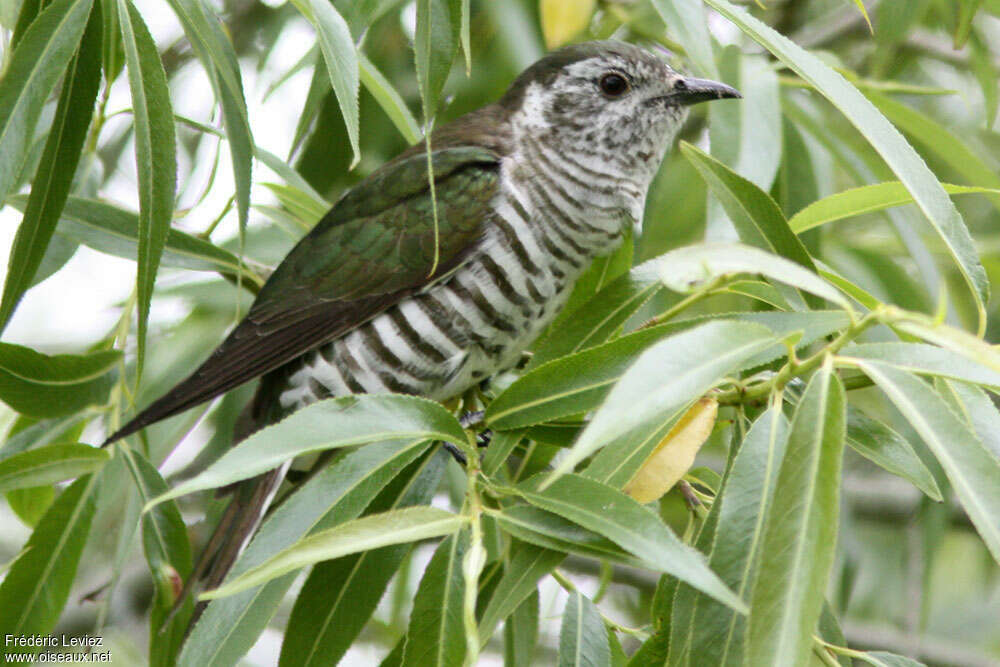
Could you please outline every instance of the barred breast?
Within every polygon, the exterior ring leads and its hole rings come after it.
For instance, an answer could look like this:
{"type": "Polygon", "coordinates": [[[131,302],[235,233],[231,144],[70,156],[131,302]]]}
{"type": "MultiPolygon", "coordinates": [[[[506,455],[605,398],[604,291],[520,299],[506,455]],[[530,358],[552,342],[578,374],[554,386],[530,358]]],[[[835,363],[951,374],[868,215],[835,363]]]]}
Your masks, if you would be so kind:
{"type": "Polygon", "coordinates": [[[606,211],[583,206],[566,190],[575,184],[550,171],[547,175],[515,173],[505,168],[490,220],[484,223],[485,234],[467,262],[451,275],[395,305],[349,333],[301,357],[286,370],[287,386],[278,399],[285,410],[294,410],[324,398],[359,393],[406,393],[442,400],[459,394],[483,379],[511,367],[552,320],[565,303],[576,279],[594,256],[612,251],[621,243],[624,213],[621,207],[606,207],[606,211]],[[561,187],[551,187],[553,178],[563,181],[561,187]]]}

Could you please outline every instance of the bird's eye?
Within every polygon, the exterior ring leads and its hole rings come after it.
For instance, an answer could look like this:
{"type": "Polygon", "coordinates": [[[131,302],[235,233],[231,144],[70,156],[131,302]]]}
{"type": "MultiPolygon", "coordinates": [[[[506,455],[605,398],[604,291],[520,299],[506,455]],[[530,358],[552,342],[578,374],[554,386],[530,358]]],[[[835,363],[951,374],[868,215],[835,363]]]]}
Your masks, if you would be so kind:
{"type": "Polygon", "coordinates": [[[599,86],[601,90],[606,96],[614,98],[620,97],[626,93],[629,89],[629,81],[623,76],[616,73],[607,73],[602,76],[599,81],[599,86]]]}

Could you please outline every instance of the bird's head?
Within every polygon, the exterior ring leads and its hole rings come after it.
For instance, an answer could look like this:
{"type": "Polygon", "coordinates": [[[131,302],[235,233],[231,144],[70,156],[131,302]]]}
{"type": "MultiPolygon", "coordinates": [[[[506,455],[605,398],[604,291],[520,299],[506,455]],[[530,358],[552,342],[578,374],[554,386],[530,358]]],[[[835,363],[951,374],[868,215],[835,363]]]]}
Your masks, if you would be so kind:
{"type": "Polygon", "coordinates": [[[610,160],[628,169],[637,169],[652,176],[685,117],[689,106],[703,101],[741,97],[736,90],[722,83],[682,76],[654,54],[632,45],[615,41],[578,43],[550,53],[523,72],[501,100],[519,131],[558,149],[589,153],[599,160],[610,160]]]}

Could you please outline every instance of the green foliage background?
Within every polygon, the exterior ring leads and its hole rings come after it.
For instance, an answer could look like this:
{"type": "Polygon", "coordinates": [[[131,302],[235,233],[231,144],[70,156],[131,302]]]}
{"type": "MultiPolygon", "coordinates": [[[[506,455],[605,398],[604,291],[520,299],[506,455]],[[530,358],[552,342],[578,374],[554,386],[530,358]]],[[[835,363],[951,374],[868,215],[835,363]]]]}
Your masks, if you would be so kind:
{"type": "Polygon", "coordinates": [[[346,654],[353,664],[669,665],[1000,665],[1000,410],[1000,318],[989,288],[1000,279],[1000,137],[997,131],[1000,3],[995,0],[784,0],[736,5],[724,0],[643,0],[638,2],[321,0],[170,0],[164,4],[115,0],[4,0],[0,5],[0,201],[17,225],[0,304],[0,328],[84,247],[136,262],[136,282],[113,327],[87,347],[51,350],[0,342],[0,389],[6,433],[0,452],[0,634],[98,634],[123,664],[330,664],[346,654]],[[497,99],[516,74],[559,41],[614,37],[668,49],[678,68],[736,85],[746,99],[697,107],[651,189],[641,236],[589,271],[526,365],[464,401],[463,410],[483,408],[494,440],[484,453],[455,417],[459,408],[408,397],[366,396],[318,403],[230,450],[233,424],[251,389],[244,387],[104,451],[90,446],[190,371],[224,335],[277,261],[347,187],[441,123],[497,99]],[[193,599],[169,612],[222,506],[210,490],[269,469],[277,459],[328,450],[335,456],[274,510],[185,641],[193,599]],[[644,507],[623,492],[658,443],[682,447],[667,434],[701,398],[719,405],[714,428],[682,483],[644,507]],[[258,145],[269,129],[255,115],[268,97],[297,95],[278,156],[258,145]],[[465,449],[472,464],[463,470],[439,450],[442,439],[465,449]],[[199,118],[179,115],[198,96],[213,101],[199,118]],[[313,38],[287,63],[289,34],[313,38]]]}

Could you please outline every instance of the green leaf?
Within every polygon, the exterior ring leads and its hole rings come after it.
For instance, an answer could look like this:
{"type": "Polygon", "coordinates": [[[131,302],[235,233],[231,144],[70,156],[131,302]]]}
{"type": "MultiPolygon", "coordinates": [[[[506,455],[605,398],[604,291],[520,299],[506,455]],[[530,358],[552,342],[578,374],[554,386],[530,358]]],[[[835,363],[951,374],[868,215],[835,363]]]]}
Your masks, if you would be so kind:
{"type": "Polygon", "coordinates": [[[701,0],[653,0],[652,4],[664,21],[671,33],[675,35],[700,74],[707,77],[718,78],[718,73],[712,48],[713,40],[709,32],[703,6],[701,0]]]}
{"type": "Polygon", "coordinates": [[[866,652],[855,657],[858,659],[876,667],[927,667],[922,663],[910,658],[887,652],[878,651],[866,652]]]}
{"type": "Polygon", "coordinates": [[[853,345],[842,350],[845,357],[884,362],[902,370],[918,374],[938,376],[989,387],[1000,391],[1000,370],[994,370],[950,350],[931,345],[919,343],[888,342],[853,345]]]}
{"type": "Polygon", "coordinates": [[[463,664],[466,653],[463,607],[465,584],[461,565],[469,543],[469,530],[451,535],[440,543],[425,570],[415,596],[406,637],[402,665],[406,667],[420,667],[426,666],[445,667],[463,664]]]}
{"type": "Polygon", "coordinates": [[[553,360],[605,342],[645,303],[663,287],[659,279],[658,262],[654,259],[635,267],[626,275],[620,277],[605,286],[588,301],[568,314],[560,327],[554,328],[536,349],[527,368],[532,369],[553,360]]]}
{"type": "Polygon", "coordinates": [[[566,557],[565,553],[537,547],[531,544],[517,544],[511,558],[478,623],[480,644],[484,647],[493,635],[497,626],[518,609],[537,589],[537,582],[554,570],[566,557]]]}
{"type": "Polygon", "coordinates": [[[0,494],[13,490],[41,486],[72,479],[99,470],[110,458],[109,452],[88,445],[76,444],[59,444],[32,450],[12,456],[0,462],[0,494]]]}
{"type": "Polygon", "coordinates": [[[504,625],[504,665],[511,667],[530,667],[534,664],[533,655],[538,636],[539,622],[539,596],[536,590],[516,609],[504,625]]]}
{"type": "Polygon", "coordinates": [[[1000,373],[1000,350],[981,339],[973,335],[959,329],[935,322],[929,318],[908,312],[906,320],[895,323],[893,328],[942,347],[966,358],[978,364],[989,368],[1000,373]]]}
{"type": "Polygon", "coordinates": [[[497,396],[486,409],[486,420],[491,428],[502,430],[519,428],[587,411],[599,405],[614,384],[646,348],[677,330],[679,326],[671,323],[633,333],[611,342],[547,363],[525,374],[497,396]]]}
{"type": "Polygon", "coordinates": [[[772,503],[765,519],[760,562],[751,592],[745,660],[747,664],[788,665],[805,665],[812,650],[814,632],[824,604],[824,594],[834,557],[838,524],[841,465],[845,433],[845,391],[829,360],[810,381],[798,406],[790,428],[786,452],[779,470],[772,503]]]}
{"type": "Polygon", "coordinates": [[[660,256],[661,278],[667,287],[678,292],[689,292],[719,277],[741,274],[760,274],[777,281],[799,288],[835,303],[846,310],[851,310],[848,301],[835,289],[813,272],[791,261],[747,245],[732,243],[705,243],[676,249],[660,256]]]}
{"type": "Polygon", "coordinates": [[[512,430],[495,432],[483,457],[482,470],[486,475],[491,477],[496,475],[515,448],[521,441],[525,434],[523,430],[512,430]]]}
{"type": "Polygon", "coordinates": [[[774,199],[767,193],[720,162],[690,143],[681,142],[680,149],[686,158],[695,166],[734,224],[741,240],[745,243],[782,256],[815,272],[815,267],[805,247],[792,230],[774,199]]]}
{"type": "Polygon", "coordinates": [[[15,48],[0,81],[0,205],[13,190],[34,138],[34,131],[44,105],[58,80],[64,75],[81,39],[91,11],[92,0],[56,0],[50,4],[32,21],[15,48]]]}
{"type": "Polygon", "coordinates": [[[111,372],[121,360],[121,352],[116,350],[101,351],[83,355],[45,355],[23,346],[0,342],[0,399],[19,413],[37,417],[57,417],[74,413],[90,405],[104,403],[115,380],[111,372]]]}
{"type": "Polygon", "coordinates": [[[91,14],[79,48],[65,77],[52,126],[32,186],[27,208],[12,245],[0,309],[0,332],[6,326],[24,292],[33,284],[41,266],[73,180],[90,123],[100,81],[101,35],[102,25],[100,2],[92,5],[91,14]]]}
{"type": "MultiPolygon", "coordinates": [[[[913,197],[900,181],[892,181],[849,189],[818,200],[796,213],[788,222],[793,232],[800,233],[828,223],[867,213],[875,212],[898,206],[914,203],[913,197]]],[[[1000,196],[1000,190],[996,189],[948,184],[941,185],[949,195],[968,194],[984,194],[1000,196]]]]}
{"type": "Polygon", "coordinates": [[[982,4],[982,0],[959,0],[958,5],[958,13],[955,30],[953,45],[954,49],[960,49],[964,47],[970,36],[972,29],[972,24],[977,12],[982,4]]]}
{"type": "Polygon", "coordinates": [[[741,613],[746,608],[736,595],[731,592],[707,566],[702,555],[680,541],[656,515],[620,491],[590,479],[574,474],[567,474],[557,479],[542,491],[534,491],[535,479],[518,486],[517,493],[534,506],[559,515],[587,529],[604,536],[644,562],[646,567],[675,576],[741,613]]]}
{"type": "MultiPolygon", "coordinates": [[[[11,566],[0,586],[0,625],[6,633],[17,635],[46,635],[55,627],[69,594],[95,512],[97,476],[90,475],[77,480],[62,493],[41,519],[18,558],[11,566]]],[[[13,647],[2,646],[0,653],[7,654],[13,647]]]]}
{"type": "Polygon", "coordinates": [[[237,211],[241,230],[245,228],[248,218],[250,199],[252,164],[254,153],[254,143],[249,122],[240,69],[235,50],[215,15],[202,0],[169,0],[171,7],[180,20],[190,43],[194,48],[212,85],[222,109],[222,118],[230,149],[236,192],[237,211]]]}
{"type": "Polygon", "coordinates": [[[332,3],[325,0],[296,0],[295,5],[313,25],[317,32],[317,36],[331,86],[337,99],[346,128],[353,155],[350,168],[354,167],[360,159],[359,134],[359,118],[358,97],[360,86],[358,55],[348,25],[332,3]]]}
{"type": "MultiPolygon", "coordinates": [[[[765,554],[761,552],[766,516],[774,497],[778,474],[788,443],[789,425],[780,409],[772,407],[757,419],[747,434],[734,459],[717,500],[721,503],[709,559],[710,566],[742,598],[748,597],[756,570],[765,554]]],[[[691,653],[700,656],[708,663],[720,665],[743,665],[746,619],[699,594],[690,604],[691,653]]],[[[675,601],[684,593],[686,586],[675,593],[675,601]]]]}
{"type": "Polygon", "coordinates": [[[456,14],[457,4],[452,0],[417,0],[416,31],[414,37],[414,47],[417,79],[419,83],[424,121],[428,124],[435,115],[442,90],[449,74],[458,46],[456,25],[460,18],[456,14]]]}
{"type": "Polygon", "coordinates": [[[908,373],[876,361],[860,361],[855,364],[882,389],[924,441],[939,461],[970,519],[995,559],[1000,560],[1000,488],[995,482],[1000,474],[1000,457],[988,450],[969,424],[956,415],[942,397],[923,381],[908,373]]]}
{"type": "Polygon", "coordinates": [[[35,528],[38,522],[55,500],[55,487],[51,485],[14,490],[7,493],[6,498],[11,509],[24,524],[31,528],[35,528]]]}
{"type": "Polygon", "coordinates": [[[607,633],[599,611],[592,601],[581,594],[577,589],[570,593],[563,615],[559,644],[559,667],[595,667],[610,665],[611,656],[607,633]]]}
{"type": "MultiPolygon", "coordinates": [[[[391,492],[392,500],[378,507],[384,509],[428,502],[439,482],[444,467],[440,457],[424,457],[423,461],[414,461],[430,446],[416,441],[390,441],[370,445],[348,453],[305,483],[265,519],[257,533],[233,566],[228,578],[233,578],[262,563],[298,538],[333,526],[358,516],[370,503],[375,507],[383,495],[391,492]],[[392,488],[397,481],[404,482],[402,490],[392,488]]],[[[212,664],[236,664],[254,644],[295,579],[295,574],[289,574],[251,591],[210,602],[192,630],[180,656],[179,664],[190,667],[212,664]]]]}
{"type": "MultiPolygon", "coordinates": [[[[190,597],[185,601],[180,611],[171,618],[168,627],[163,625],[175,604],[176,586],[190,577],[193,566],[191,550],[186,527],[176,503],[170,502],[156,506],[151,512],[142,515],[142,537],[145,555],[154,583],[154,596],[150,613],[150,664],[168,666],[175,663],[194,605],[190,597]]],[[[139,452],[123,449],[123,460],[131,475],[143,502],[167,491],[167,485],[154,466],[139,452]]]]}
{"type": "Polygon", "coordinates": [[[196,491],[223,486],[271,470],[287,460],[303,454],[396,438],[464,442],[466,436],[457,420],[439,404],[415,397],[386,394],[350,396],[321,401],[298,411],[274,425],[259,430],[228,452],[196,477],[181,484],[147,504],[144,512],[157,503],[196,491]]]}
{"type": "Polygon", "coordinates": [[[139,212],[137,261],[138,336],[136,374],[140,378],[144,362],[148,315],[157,272],[172,220],[177,170],[173,114],[167,79],[154,42],[139,12],[129,0],[116,0],[133,106],[136,163],[138,176],[139,212]]]}
{"type": "Polygon", "coordinates": [[[623,375],[567,455],[563,457],[545,483],[550,484],[613,439],[649,421],[661,421],[667,415],[679,412],[691,401],[701,396],[746,360],[775,344],[776,340],[771,332],[763,326],[747,323],[715,321],[662,341],[645,351],[623,375]]]}
{"type": "MultiPolygon", "coordinates": [[[[371,617],[391,580],[412,550],[412,544],[399,544],[351,555],[314,565],[296,600],[284,635],[280,665],[327,665],[338,660],[346,653],[371,617]]],[[[427,504],[431,502],[437,484],[446,464],[440,451],[428,457],[425,446],[415,451],[422,456],[390,481],[365,510],[367,515],[402,507],[427,504]]],[[[350,518],[338,513],[335,520],[341,522],[350,518]]]]}
{"type": "Polygon", "coordinates": [[[901,135],[858,90],[820,60],[745,11],[724,0],[705,0],[707,4],[734,23],[753,40],[768,50],[833,103],[870,143],[909,190],[929,221],[948,247],[972,293],[979,312],[981,323],[985,321],[985,304],[989,298],[989,284],[972,240],[961,216],[934,175],[920,157],[901,135]]]}
{"type": "Polygon", "coordinates": [[[848,406],[847,442],[854,450],[888,471],[910,481],[931,499],[937,501],[942,501],[942,494],[933,476],[905,438],[883,423],[870,417],[856,408],[848,406]]]}
{"type": "Polygon", "coordinates": [[[979,388],[964,383],[951,381],[944,382],[939,380],[937,385],[942,394],[973,429],[987,449],[1000,459],[1000,411],[986,392],[979,388]]]}
{"type": "Polygon", "coordinates": [[[229,580],[217,589],[203,593],[199,599],[208,600],[227,597],[268,582],[282,575],[319,562],[388,545],[412,542],[456,533],[467,521],[465,517],[432,507],[425,506],[406,508],[352,520],[302,539],[261,564],[229,580]]]}
{"type": "MultiPolygon", "coordinates": [[[[71,196],[67,200],[56,234],[107,254],[132,260],[137,257],[139,218],[137,214],[100,200],[71,196]]],[[[204,240],[175,229],[169,229],[161,262],[161,266],[199,271],[215,271],[226,275],[237,276],[240,269],[239,260],[235,255],[204,240]]],[[[27,199],[19,194],[11,197],[9,203],[16,208],[23,209],[27,199]]],[[[248,273],[244,273],[244,279],[259,283],[260,279],[248,273]]]]}
{"type": "Polygon", "coordinates": [[[521,541],[552,551],[564,553],[575,553],[591,558],[614,561],[636,567],[644,567],[640,560],[622,551],[615,543],[610,540],[556,515],[526,504],[517,504],[490,513],[509,534],[521,541]]]}
{"type": "Polygon", "coordinates": [[[408,144],[413,145],[421,139],[421,131],[418,123],[405,102],[389,81],[364,54],[358,52],[360,78],[361,82],[378,103],[408,144]]]}

